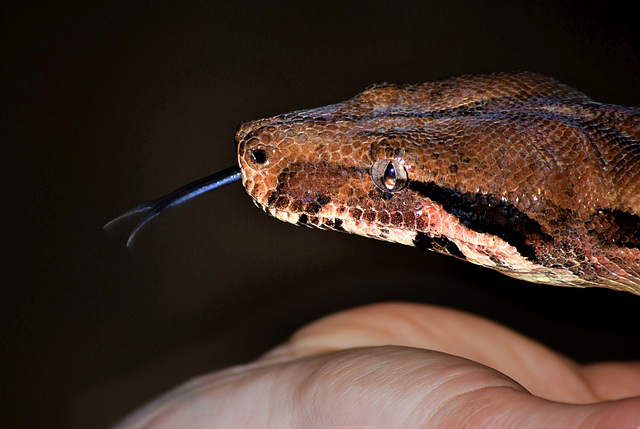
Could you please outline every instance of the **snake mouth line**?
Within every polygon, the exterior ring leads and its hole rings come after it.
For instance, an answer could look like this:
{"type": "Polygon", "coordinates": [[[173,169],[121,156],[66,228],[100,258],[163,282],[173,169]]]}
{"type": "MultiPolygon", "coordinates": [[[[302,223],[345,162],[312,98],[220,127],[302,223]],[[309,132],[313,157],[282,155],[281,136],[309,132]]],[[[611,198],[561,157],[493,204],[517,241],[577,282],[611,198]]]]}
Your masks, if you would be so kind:
{"type": "Polygon", "coordinates": [[[331,217],[319,215],[311,215],[303,213],[295,213],[266,206],[256,202],[256,205],[272,216],[282,221],[290,223],[295,225],[324,230],[331,230],[364,236],[378,240],[394,242],[407,245],[421,247],[416,244],[417,231],[390,226],[384,226],[362,220],[357,220],[346,217],[331,217]]]}
{"type": "Polygon", "coordinates": [[[270,215],[282,221],[290,223],[299,226],[303,226],[311,228],[326,230],[331,230],[343,232],[347,232],[343,226],[344,219],[313,215],[308,215],[304,213],[295,213],[270,207],[257,203],[257,205],[270,215]]]}

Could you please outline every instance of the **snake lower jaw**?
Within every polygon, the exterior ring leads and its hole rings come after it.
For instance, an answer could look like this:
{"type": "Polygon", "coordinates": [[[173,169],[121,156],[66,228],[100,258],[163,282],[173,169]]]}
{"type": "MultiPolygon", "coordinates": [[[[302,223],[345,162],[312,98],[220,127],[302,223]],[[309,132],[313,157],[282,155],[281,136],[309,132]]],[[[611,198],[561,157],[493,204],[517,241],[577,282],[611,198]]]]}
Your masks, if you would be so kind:
{"type": "Polygon", "coordinates": [[[500,238],[487,234],[473,234],[465,239],[451,241],[458,252],[452,252],[443,247],[425,246],[419,243],[418,235],[423,234],[434,240],[440,239],[440,236],[417,231],[372,224],[365,221],[341,217],[331,217],[292,212],[262,205],[256,201],[256,205],[272,216],[284,222],[316,229],[339,231],[384,241],[425,248],[440,253],[454,256],[480,266],[498,271],[510,277],[523,281],[557,286],[582,288],[591,287],[602,287],[640,294],[640,289],[621,278],[620,281],[599,278],[593,281],[582,278],[564,268],[550,268],[523,258],[516,248],[500,238]]]}

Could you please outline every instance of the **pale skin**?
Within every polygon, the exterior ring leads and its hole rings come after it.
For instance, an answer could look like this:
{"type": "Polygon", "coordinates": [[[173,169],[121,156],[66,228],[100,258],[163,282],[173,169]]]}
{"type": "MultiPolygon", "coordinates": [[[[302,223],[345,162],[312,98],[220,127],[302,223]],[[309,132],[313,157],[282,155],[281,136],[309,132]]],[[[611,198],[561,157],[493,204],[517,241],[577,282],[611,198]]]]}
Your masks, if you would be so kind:
{"type": "Polygon", "coordinates": [[[155,400],[122,422],[118,428],[353,428],[628,428],[640,428],[640,362],[608,363],[580,365],[534,341],[493,322],[459,311],[426,305],[399,303],[386,303],[348,310],[324,318],[300,329],[290,340],[251,363],[230,368],[197,378],[155,400]]]}

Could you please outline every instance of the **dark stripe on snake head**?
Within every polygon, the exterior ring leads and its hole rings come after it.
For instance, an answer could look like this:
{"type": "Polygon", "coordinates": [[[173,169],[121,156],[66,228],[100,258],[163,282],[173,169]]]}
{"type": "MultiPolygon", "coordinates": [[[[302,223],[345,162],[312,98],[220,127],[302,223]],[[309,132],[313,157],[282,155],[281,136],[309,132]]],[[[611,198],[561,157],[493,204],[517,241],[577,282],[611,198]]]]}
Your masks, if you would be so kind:
{"type": "Polygon", "coordinates": [[[334,230],[339,231],[344,231],[343,225],[343,221],[340,219],[334,219],[332,223],[330,222],[327,223],[327,226],[334,230]]]}
{"type": "Polygon", "coordinates": [[[441,205],[444,210],[458,218],[462,225],[476,232],[495,235],[516,248],[521,255],[532,262],[539,262],[530,240],[533,236],[536,240],[551,241],[551,237],[541,232],[541,227],[537,222],[511,204],[506,202],[491,194],[464,192],[451,188],[437,185],[432,182],[411,181],[408,185],[410,189],[431,200],[441,205]]]}

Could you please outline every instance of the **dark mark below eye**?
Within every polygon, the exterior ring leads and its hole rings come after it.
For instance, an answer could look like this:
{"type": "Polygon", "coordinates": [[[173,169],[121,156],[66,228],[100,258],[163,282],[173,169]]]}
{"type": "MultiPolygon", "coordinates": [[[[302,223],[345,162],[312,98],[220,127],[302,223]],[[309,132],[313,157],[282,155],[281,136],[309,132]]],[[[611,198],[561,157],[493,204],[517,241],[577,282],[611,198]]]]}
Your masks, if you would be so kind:
{"type": "Polygon", "coordinates": [[[308,222],[308,216],[305,214],[301,214],[296,224],[300,226],[307,226],[308,222]]]}
{"type": "Polygon", "coordinates": [[[313,215],[317,215],[321,209],[321,208],[320,204],[316,201],[310,201],[312,202],[307,203],[305,207],[305,210],[308,214],[313,215]]]}
{"type": "Polygon", "coordinates": [[[320,207],[323,207],[331,201],[331,197],[327,195],[320,195],[316,200],[316,201],[320,207]]]}
{"type": "Polygon", "coordinates": [[[272,205],[275,201],[277,197],[277,192],[275,191],[273,191],[270,195],[267,201],[267,206],[272,206],[272,205]]]}

